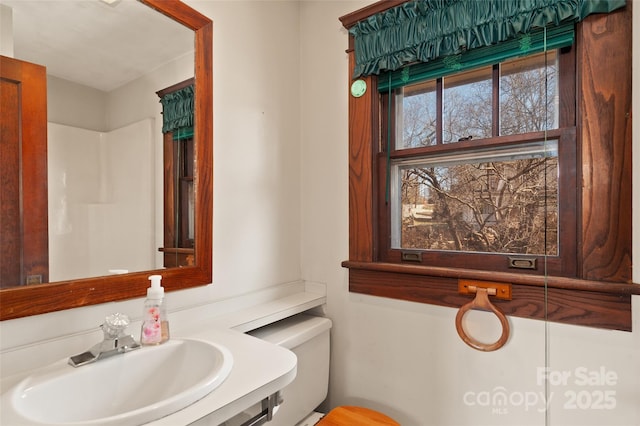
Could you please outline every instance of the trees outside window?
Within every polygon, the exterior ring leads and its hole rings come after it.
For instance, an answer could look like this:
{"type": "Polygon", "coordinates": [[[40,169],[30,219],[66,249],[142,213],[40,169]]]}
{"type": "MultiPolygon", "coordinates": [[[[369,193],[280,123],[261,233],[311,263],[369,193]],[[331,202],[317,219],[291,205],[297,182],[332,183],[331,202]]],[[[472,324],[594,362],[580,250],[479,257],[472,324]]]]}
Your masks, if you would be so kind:
{"type": "MultiPolygon", "coordinates": [[[[559,50],[553,50],[507,60],[492,66],[486,66],[408,84],[382,95],[389,98],[394,107],[382,119],[382,134],[395,135],[389,154],[389,180],[391,199],[380,206],[389,222],[390,238],[389,250],[423,250],[423,262],[430,262],[430,251],[472,252],[476,257],[483,253],[558,257],[560,250],[572,250],[570,245],[561,248],[560,233],[559,179],[558,138],[549,138],[547,131],[559,132],[559,50]]],[[[565,185],[563,195],[576,198],[576,189],[565,185]]],[[[570,150],[562,150],[566,153],[562,163],[576,162],[570,150]]],[[[513,267],[509,257],[503,257],[503,270],[513,267]]],[[[575,145],[575,138],[563,138],[562,145],[575,145]]],[[[562,226],[576,226],[569,219],[562,226]]],[[[563,84],[572,84],[573,80],[568,78],[563,84]]]]}

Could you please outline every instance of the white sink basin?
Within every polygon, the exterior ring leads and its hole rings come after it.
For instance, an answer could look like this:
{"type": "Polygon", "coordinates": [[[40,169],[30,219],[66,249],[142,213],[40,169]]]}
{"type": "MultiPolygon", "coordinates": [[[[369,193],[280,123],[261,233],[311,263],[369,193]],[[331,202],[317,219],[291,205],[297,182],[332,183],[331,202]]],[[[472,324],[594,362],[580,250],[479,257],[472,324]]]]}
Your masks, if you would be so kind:
{"type": "Polygon", "coordinates": [[[158,419],[188,406],[207,395],[222,383],[230,373],[233,363],[232,355],[225,347],[203,341],[202,340],[171,340],[162,345],[149,347],[118,355],[76,368],[68,365],[66,359],[36,371],[16,385],[2,396],[2,423],[9,425],[19,424],[98,425],[138,425],[158,419]]]}

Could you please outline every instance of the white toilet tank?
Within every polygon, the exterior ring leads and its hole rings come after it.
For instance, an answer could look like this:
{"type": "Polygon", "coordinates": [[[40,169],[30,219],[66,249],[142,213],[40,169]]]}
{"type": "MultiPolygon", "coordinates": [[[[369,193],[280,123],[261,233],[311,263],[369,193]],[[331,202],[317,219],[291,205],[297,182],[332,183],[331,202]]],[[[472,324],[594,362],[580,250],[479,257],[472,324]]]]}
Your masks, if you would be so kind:
{"type": "Polygon", "coordinates": [[[261,339],[289,349],[297,355],[297,375],[293,382],[280,391],[284,402],[280,406],[269,426],[294,426],[309,416],[327,397],[329,374],[330,344],[329,334],[332,324],[330,319],[304,314],[299,314],[247,333],[261,339]]]}

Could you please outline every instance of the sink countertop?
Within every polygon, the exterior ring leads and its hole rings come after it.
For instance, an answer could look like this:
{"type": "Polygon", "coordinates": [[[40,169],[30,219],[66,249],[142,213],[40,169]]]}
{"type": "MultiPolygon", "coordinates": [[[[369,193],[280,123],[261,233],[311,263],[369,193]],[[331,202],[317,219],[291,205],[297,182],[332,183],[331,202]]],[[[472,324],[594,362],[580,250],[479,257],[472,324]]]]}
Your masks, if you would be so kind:
{"type": "Polygon", "coordinates": [[[234,359],[233,369],[225,381],[211,393],[199,401],[177,412],[147,424],[157,426],[186,425],[208,415],[208,424],[222,423],[283,388],[294,380],[296,373],[297,359],[294,353],[287,349],[266,342],[244,333],[257,328],[327,303],[323,285],[313,290],[298,292],[243,309],[233,310],[229,313],[206,321],[197,328],[191,323],[188,334],[178,337],[208,340],[224,345],[232,352],[234,359]]]}
{"type": "MultiPolygon", "coordinates": [[[[296,374],[297,358],[293,352],[243,333],[228,329],[211,327],[212,328],[187,335],[173,336],[172,339],[196,339],[213,342],[226,347],[233,355],[233,368],[222,384],[200,400],[176,412],[145,424],[161,426],[188,425],[208,415],[210,424],[219,424],[281,389],[294,380],[296,374]]],[[[8,391],[11,387],[34,372],[30,371],[3,379],[3,392],[8,391]]],[[[159,371],[158,374],[179,374],[179,371],[159,371]]],[[[90,364],[77,368],[91,368],[90,364]]],[[[10,426],[21,426],[19,423],[10,426]]],[[[118,356],[126,357],[126,353],[118,356]]],[[[29,425],[27,420],[23,426],[29,425]]]]}
{"type": "Polygon", "coordinates": [[[203,325],[197,332],[191,323],[190,329],[194,329],[193,333],[178,337],[208,340],[225,345],[233,353],[234,365],[229,377],[209,395],[180,411],[147,424],[157,426],[186,425],[208,415],[208,424],[221,423],[283,388],[295,379],[297,360],[295,354],[287,349],[266,342],[246,334],[246,332],[296,314],[323,305],[326,301],[324,286],[312,286],[314,291],[301,291],[244,309],[239,309],[205,322],[212,328],[205,330],[203,325]],[[233,342],[234,346],[226,342],[233,342]]]}
{"type": "MultiPolygon", "coordinates": [[[[212,312],[210,307],[202,312],[197,309],[191,310],[186,318],[179,314],[174,315],[182,327],[176,327],[176,333],[172,333],[172,339],[198,339],[215,343],[224,346],[232,353],[234,361],[233,368],[225,381],[205,397],[183,409],[146,424],[157,426],[187,425],[207,416],[208,424],[220,424],[283,388],[295,379],[297,360],[295,354],[287,349],[261,340],[244,332],[322,305],[326,302],[324,293],[315,291],[295,291],[269,301],[263,301],[257,305],[249,304],[228,311],[226,315],[209,317],[203,312],[212,312]]],[[[23,379],[34,373],[37,368],[4,377],[0,380],[0,388],[2,393],[6,392],[23,379]]],[[[29,357],[38,353],[29,344],[29,348],[18,354],[29,357]]],[[[180,374],[172,371],[157,374],[180,374]]]]}
{"type": "Polygon", "coordinates": [[[207,340],[224,346],[231,351],[234,359],[233,369],[224,382],[212,392],[200,400],[189,406],[172,414],[147,424],[156,426],[165,425],[169,426],[186,425],[209,415],[209,421],[221,423],[286,386],[295,379],[297,359],[294,353],[284,348],[271,344],[237,331],[217,328],[178,337],[207,340]]]}

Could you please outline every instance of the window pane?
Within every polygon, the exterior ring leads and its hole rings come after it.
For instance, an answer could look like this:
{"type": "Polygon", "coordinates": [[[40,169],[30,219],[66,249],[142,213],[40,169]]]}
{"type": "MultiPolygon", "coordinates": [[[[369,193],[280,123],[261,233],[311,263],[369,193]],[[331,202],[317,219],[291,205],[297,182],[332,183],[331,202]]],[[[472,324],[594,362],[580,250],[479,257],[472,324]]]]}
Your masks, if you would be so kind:
{"type": "Polygon", "coordinates": [[[188,184],[187,188],[188,208],[188,228],[187,237],[189,241],[193,242],[195,238],[195,198],[194,183],[192,179],[188,184]]]}
{"type": "Polygon", "coordinates": [[[512,135],[558,128],[558,104],[557,51],[550,51],[522,58],[512,59],[501,64],[500,93],[500,135],[512,135]]]}
{"type": "Polygon", "coordinates": [[[397,127],[396,144],[396,149],[411,148],[436,145],[436,130],[437,110],[436,83],[434,79],[405,87],[396,91],[396,122],[402,124],[397,127]]]}
{"type": "Polygon", "coordinates": [[[393,217],[397,222],[393,228],[399,235],[392,235],[393,248],[445,250],[456,251],[547,255],[557,255],[558,221],[558,185],[557,141],[521,145],[516,148],[478,152],[431,159],[413,160],[396,163],[393,168],[395,187],[399,193],[394,194],[396,212],[393,217]]]}
{"type": "Polygon", "coordinates": [[[443,143],[449,143],[471,137],[476,139],[492,137],[492,67],[485,67],[478,69],[460,73],[444,78],[443,97],[443,143]]]}

